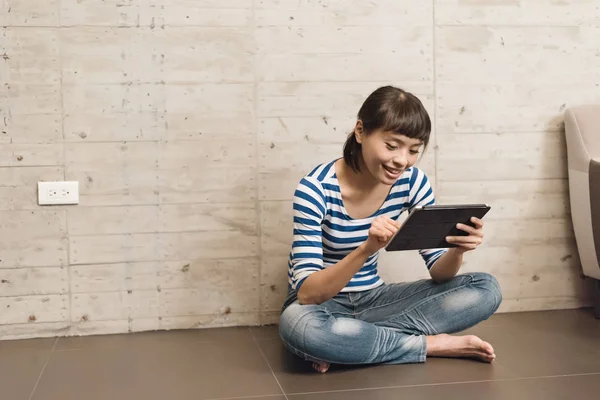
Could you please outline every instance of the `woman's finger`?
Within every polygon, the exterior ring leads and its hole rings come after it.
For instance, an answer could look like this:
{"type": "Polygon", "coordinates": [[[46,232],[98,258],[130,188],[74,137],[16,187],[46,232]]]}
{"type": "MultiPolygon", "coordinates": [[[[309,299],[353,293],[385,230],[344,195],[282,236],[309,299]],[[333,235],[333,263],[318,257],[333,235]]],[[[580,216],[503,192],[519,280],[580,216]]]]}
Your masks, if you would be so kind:
{"type": "Polygon", "coordinates": [[[397,229],[400,227],[400,223],[397,221],[390,218],[386,216],[382,216],[384,217],[379,217],[379,221],[384,225],[386,226],[390,226],[397,229]]]}
{"type": "Polygon", "coordinates": [[[392,234],[395,234],[398,228],[394,225],[392,220],[388,218],[388,220],[382,219],[383,220],[374,221],[373,226],[382,231],[389,232],[392,234]]]}
{"type": "Polygon", "coordinates": [[[475,226],[477,229],[481,229],[483,226],[484,225],[483,220],[480,219],[476,217],[472,217],[471,220],[475,225],[475,226]]]}
{"type": "Polygon", "coordinates": [[[450,236],[450,240],[448,240],[449,242],[458,244],[461,243],[479,243],[483,242],[480,237],[476,236],[450,236]]]}
{"type": "Polygon", "coordinates": [[[399,229],[401,225],[397,220],[390,219],[391,224],[397,229],[399,229]]]}
{"type": "Polygon", "coordinates": [[[480,245],[482,243],[463,242],[448,242],[455,245],[461,248],[465,248],[474,249],[480,245]]]}
{"type": "Polygon", "coordinates": [[[389,238],[392,238],[390,237],[394,236],[395,233],[396,232],[386,228],[384,231],[385,235],[389,238]]]}
{"type": "Polygon", "coordinates": [[[391,222],[387,222],[386,224],[385,222],[384,228],[388,230],[394,234],[395,234],[398,229],[398,226],[397,226],[391,222]]]}
{"type": "Polygon", "coordinates": [[[446,238],[446,241],[450,243],[457,244],[481,244],[482,242],[482,238],[477,236],[451,236],[446,238]]]}
{"type": "Polygon", "coordinates": [[[381,229],[373,225],[369,231],[369,235],[377,237],[381,235],[382,233],[381,229]]]}
{"type": "Polygon", "coordinates": [[[391,236],[386,232],[380,229],[374,228],[376,229],[372,229],[371,233],[377,240],[382,241],[387,241],[391,236]]]}
{"type": "Polygon", "coordinates": [[[475,228],[468,225],[463,224],[459,223],[458,225],[457,223],[457,228],[468,233],[472,235],[483,237],[483,232],[481,228],[475,228]]]}
{"type": "Polygon", "coordinates": [[[372,222],[374,223],[376,222],[381,224],[384,225],[394,225],[398,223],[399,222],[395,221],[389,217],[388,216],[384,216],[382,217],[378,217],[372,222]]]}

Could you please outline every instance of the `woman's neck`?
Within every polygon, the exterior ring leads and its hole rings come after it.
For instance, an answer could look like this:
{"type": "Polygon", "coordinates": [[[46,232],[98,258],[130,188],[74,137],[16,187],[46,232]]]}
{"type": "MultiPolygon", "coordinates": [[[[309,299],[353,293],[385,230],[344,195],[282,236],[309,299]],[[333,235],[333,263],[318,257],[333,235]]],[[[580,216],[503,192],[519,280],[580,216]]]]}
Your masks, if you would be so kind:
{"type": "Polygon", "coordinates": [[[389,187],[384,185],[370,173],[361,157],[359,161],[360,172],[356,172],[345,163],[344,159],[340,159],[337,167],[338,175],[338,180],[341,172],[343,182],[350,185],[356,190],[369,192],[384,186],[389,187]]]}

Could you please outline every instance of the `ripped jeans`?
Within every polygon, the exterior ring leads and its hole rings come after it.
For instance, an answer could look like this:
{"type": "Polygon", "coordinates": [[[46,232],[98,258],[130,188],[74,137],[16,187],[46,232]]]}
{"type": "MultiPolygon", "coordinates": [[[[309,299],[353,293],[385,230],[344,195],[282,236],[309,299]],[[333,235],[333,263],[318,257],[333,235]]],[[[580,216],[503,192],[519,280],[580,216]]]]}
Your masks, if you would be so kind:
{"type": "Polygon", "coordinates": [[[343,364],[395,364],[425,362],[427,351],[426,336],[463,331],[490,317],[498,308],[502,300],[501,290],[496,279],[487,273],[471,273],[457,276],[447,283],[437,284],[431,280],[422,280],[414,282],[388,284],[363,292],[341,293],[319,305],[300,305],[291,291],[288,295],[280,319],[279,332],[285,346],[289,351],[306,360],[343,364]]]}

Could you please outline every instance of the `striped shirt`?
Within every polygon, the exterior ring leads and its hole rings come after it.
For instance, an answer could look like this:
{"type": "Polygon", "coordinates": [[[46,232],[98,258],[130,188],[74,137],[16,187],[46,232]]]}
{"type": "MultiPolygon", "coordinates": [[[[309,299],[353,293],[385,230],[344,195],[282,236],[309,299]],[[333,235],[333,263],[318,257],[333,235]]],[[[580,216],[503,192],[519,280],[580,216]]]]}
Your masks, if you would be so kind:
{"type": "MultiPolygon", "coordinates": [[[[405,211],[417,206],[435,204],[433,192],[425,173],[416,167],[408,168],[392,187],[381,208],[368,218],[354,219],[348,215],[344,206],[336,173],[335,161],[320,165],[301,179],[294,193],[293,210],[293,241],[288,264],[288,282],[291,289],[298,290],[308,276],[340,261],[368,238],[368,231],[374,219],[384,215],[395,220],[405,211]]],[[[341,291],[350,292],[368,290],[384,284],[378,273],[378,252],[368,258],[362,267],[341,291]]],[[[418,250],[429,270],[436,261],[447,249],[418,250]]]]}

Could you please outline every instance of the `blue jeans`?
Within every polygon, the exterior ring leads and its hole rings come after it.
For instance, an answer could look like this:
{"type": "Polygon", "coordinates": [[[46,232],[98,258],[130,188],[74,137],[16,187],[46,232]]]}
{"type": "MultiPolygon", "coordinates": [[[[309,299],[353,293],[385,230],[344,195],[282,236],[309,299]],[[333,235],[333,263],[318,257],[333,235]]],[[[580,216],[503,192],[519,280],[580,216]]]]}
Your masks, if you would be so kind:
{"type": "MultiPolygon", "coordinates": [[[[287,301],[280,317],[279,332],[285,346],[289,351],[306,360],[343,364],[393,364],[425,362],[427,350],[426,336],[444,333],[455,333],[467,329],[488,318],[497,310],[502,300],[501,290],[496,279],[487,273],[470,273],[456,276],[453,280],[437,285],[432,279],[406,283],[385,284],[377,288],[362,292],[342,293],[319,305],[300,305],[297,300],[287,301]]],[[[290,291],[286,300],[295,298],[290,291]]]]}

